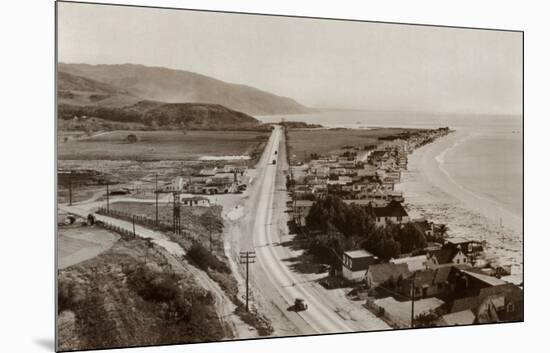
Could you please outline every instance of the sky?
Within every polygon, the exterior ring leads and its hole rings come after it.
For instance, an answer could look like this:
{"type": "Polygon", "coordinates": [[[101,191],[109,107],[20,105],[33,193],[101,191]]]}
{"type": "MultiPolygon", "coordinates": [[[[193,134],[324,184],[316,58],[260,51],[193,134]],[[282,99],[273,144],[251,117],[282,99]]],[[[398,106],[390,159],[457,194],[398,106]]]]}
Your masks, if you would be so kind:
{"type": "Polygon", "coordinates": [[[279,95],[290,97],[309,107],[474,114],[491,114],[514,115],[522,112],[522,33],[510,32],[328,20],[126,7],[86,4],[58,3],[58,58],[61,63],[113,64],[132,63],[191,71],[229,82],[249,85],[279,95]]]}

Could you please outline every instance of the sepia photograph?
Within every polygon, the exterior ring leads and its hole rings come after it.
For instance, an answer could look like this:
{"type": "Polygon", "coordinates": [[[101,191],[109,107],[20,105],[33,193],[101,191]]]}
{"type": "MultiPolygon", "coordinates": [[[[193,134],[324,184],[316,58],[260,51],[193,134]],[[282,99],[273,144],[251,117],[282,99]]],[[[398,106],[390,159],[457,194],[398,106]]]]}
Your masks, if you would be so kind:
{"type": "Polygon", "coordinates": [[[340,19],[57,1],[55,5],[55,173],[56,351],[74,351],[411,329],[524,322],[524,46],[524,32],[519,29],[474,28],[372,21],[366,12],[361,20],[340,19]]]}

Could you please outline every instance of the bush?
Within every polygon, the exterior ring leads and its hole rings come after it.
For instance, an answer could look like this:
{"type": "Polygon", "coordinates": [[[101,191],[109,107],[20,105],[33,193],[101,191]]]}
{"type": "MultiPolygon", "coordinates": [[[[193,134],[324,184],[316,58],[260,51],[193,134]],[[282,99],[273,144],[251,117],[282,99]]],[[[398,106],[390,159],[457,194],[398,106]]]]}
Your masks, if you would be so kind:
{"type": "Polygon", "coordinates": [[[206,271],[209,269],[219,272],[226,273],[231,273],[230,269],[227,264],[218,259],[215,255],[211,253],[203,246],[199,243],[194,243],[190,250],[189,250],[187,254],[190,259],[201,269],[206,271]]]}
{"type": "Polygon", "coordinates": [[[141,296],[144,300],[156,302],[168,302],[175,299],[180,291],[178,287],[178,278],[173,274],[161,273],[154,271],[143,265],[139,265],[132,271],[128,275],[128,280],[129,286],[141,296]]]}

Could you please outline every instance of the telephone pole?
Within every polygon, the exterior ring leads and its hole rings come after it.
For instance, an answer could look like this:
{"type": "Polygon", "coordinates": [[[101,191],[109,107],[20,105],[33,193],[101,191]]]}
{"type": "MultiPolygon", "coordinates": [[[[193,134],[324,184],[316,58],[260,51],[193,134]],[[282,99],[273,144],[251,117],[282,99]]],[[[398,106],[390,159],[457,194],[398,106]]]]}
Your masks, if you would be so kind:
{"type": "Polygon", "coordinates": [[[179,192],[175,191],[173,193],[173,230],[174,234],[181,234],[181,218],[180,207],[179,192]]]}
{"type": "Polygon", "coordinates": [[[158,218],[158,173],[156,173],[155,176],[155,212],[155,219],[156,225],[158,228],[159,223],[158,218]]]}
{"type": "Polygon", "coordinates": [[[412,298],[411,306],[411,325],[410,323],[411,328],[414,328],[414,310],[415,292],[415,283],[416,273],[413,273],[411,285],[411,300],[412,298]]]}
{"type": "Polygon", "coordinates": [[[73,174],[72,170],[69,175],[69,206],[72,206],[72,172],[73,174]]]}
{"type": "Polygon", "coordinates": [[[109,213],[109,184],[107,180],[106,187],[106,203],[107,213],[109,213]]]}
{"type": "Polygon", "coordinates": [[[132,221],[133,231],[133,235],[134,239],[136,238],[135,223],[135,215],[132,215],[132,221]]]}
{"type": "Polygon", "coordinates": [[[249,310],[249,264],[251,263],[255,263],[255,259],[256,255],[253,251],[246,251],[244,252],[240,252],[240,263],[242,264],[246,264],[246,307],[247,313],[249,310]]]}

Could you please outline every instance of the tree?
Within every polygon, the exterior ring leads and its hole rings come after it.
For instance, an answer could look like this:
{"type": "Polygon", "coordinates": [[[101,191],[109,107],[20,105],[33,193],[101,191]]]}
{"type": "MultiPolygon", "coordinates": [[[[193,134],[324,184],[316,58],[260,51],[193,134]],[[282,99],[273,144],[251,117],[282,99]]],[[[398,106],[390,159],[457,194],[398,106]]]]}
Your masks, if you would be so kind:
{"type": "Polygon", "coordinates": [[[215,214],[212,209],[208,209],[207,211],[200,216],[201,223],[205,227],[208,232],[209,236],[209,248],[212,253],[213,247],[213,238],[212,240],[213,233],[221,233],[223,230],[223,222],[219,216],[215,214]]]}
{"type": "Polygon", "coordinates": [[[125,141],[128,143],[134,143],[138,142],[138,137],[134,134],[130,134],[126,136],[125,141]]]}

